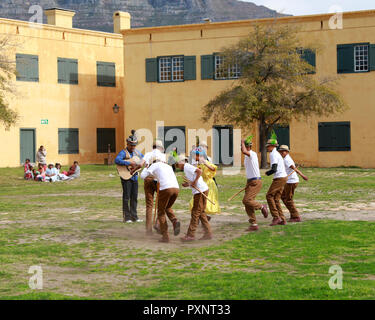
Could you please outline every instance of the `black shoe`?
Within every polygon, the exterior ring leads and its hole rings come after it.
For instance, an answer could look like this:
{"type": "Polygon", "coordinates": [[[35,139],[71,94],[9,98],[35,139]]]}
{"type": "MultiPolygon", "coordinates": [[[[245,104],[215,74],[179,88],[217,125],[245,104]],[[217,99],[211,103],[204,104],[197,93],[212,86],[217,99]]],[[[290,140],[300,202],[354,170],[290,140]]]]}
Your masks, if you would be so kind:
{"type": "Polygon", "coordinates": [[[180,227],[181,225],[179,221],[177,221],[174,225],[174,235],[176,236],[180,234],[180,227]]]}

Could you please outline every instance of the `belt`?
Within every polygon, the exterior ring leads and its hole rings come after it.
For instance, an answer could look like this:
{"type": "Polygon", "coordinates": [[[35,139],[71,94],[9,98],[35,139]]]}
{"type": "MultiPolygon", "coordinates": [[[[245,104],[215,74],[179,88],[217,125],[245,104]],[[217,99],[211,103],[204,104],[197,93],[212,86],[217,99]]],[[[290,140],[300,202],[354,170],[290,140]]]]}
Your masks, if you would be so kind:
{"type": "Polygon", "coordinates": [[[262,178],[260,177],[254,177],[256,178],[247,179],[247,182],[249,182],[257,180],[262,180],[262,178]]]}

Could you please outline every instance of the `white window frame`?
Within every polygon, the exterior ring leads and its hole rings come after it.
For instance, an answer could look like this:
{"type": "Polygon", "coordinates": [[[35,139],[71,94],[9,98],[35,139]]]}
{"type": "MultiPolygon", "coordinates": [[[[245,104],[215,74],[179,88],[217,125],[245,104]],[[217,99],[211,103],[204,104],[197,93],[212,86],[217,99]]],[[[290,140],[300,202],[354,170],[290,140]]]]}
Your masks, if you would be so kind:
{"type": "Polygon", "coordinates": [[[369,46],[368,44],[364,44],[362,45],[355,45],[354,48],[354,71],[357,73],[364,72],[368,72],[370,67],[369,64],[369,46]]]}
{"type": "Polygon", "coordinates": [[[184,81],[184,56],[168,56],[164,57],[159,57],[158,60],[158,65],[159,71],[158,78],[159,82],[180,82],[184,81]]]}
{"type": "Polygon", "coordinates": [[[239,66],[237,63],[233,65],[228,66],[228,68],[226,71],[220,70],[221,65],[224,63],[225,59],[224,57],[215,54],[214,57],[214,64],[215,70],[214,74],[215,76],[215,80],[217,80],[239,79],[239,78],[241,74],[239,66]],[[224,73],[226,74],[221,74],[224,73]]]}

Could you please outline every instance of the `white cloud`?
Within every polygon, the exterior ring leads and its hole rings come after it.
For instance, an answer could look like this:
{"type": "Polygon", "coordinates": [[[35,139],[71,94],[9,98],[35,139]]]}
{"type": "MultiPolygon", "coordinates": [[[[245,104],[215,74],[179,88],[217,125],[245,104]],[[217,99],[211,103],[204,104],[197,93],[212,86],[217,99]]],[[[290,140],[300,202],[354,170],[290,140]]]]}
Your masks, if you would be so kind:
{"type": "Polygon", "coordinates": [[[373,0],[355,0],[357,1],[349,0],[317,0],[313,1],[309,0],[241,0],[243,1],[252,2],[258,5],[263,5],[269,8],[276,10],[281,13],[296,15],[305,15],[323,13],[329,13],[332,6],[337,6],[341,7],[345,11],[353,11],[375,9],[375,5],[373,0]]]}

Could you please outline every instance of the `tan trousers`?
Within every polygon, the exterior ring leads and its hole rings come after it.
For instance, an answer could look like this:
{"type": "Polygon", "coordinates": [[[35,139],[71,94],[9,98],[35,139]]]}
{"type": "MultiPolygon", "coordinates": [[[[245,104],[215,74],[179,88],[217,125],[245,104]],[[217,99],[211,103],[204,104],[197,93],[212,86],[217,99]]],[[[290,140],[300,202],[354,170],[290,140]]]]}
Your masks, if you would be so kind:
{"type": "Polygon", "coordinates": [[[248,216],[249,216],[249,222],[253,225],[255,225],[257,221],[256,222],[255,210],[259,210],[263,207],[262,206],[259,202],[255,201],[255,199],[257,195],[260,191],[262,187],[262,182],[263,181],[259,180],[248,181],[245,190],[245,194],[242,201],[245,206],[246,211],[248,216]]]}
{"type": "Polygon", "coordinates": [[[177,219],[173,212],[172,207],[178,196],[179,192],[179,188],[169,188],[159,192],[158,209],[158,218],[160,225],[160,230],[162,234],[164,240],[169,240],[168,229],[168,225],[166,219],[166,214],[173,224],[177,223],[177,219]]]}
{"type": "Polygon", "coordinates": [[[284,221],[286,221],[286,219],[283,213],[282,208],[280,202],[281,196],[283,192],[285,185],[287,181],[287,177],[283,178],[278,178],[274,179],[268,191],[266,196],[269,208],[273,218],[279,218],[284,221]]]}
{"type": "Polygon", "coordinates": [[[148,233],[152,233],[152,219],[154,200],[154,195],[157,190],[156,184],[154,181],[153,177],[147,177],[144,181],[145,203],[146,201],[146,232],[148,233]]]}
{"type": "MultiPolygon", "coordinates": [[[[188,229],[187,236],[192,237],[194,238],[198,223],[200,221],[204,230],[204,234],[211,237],[212,233],[211,228],[209,224],[205,210],[207,202],[207,199],[200,193],[194,195],[193,200],[194,198],[193,207],[191,211],[191,221],[188,229]]],[[[207,189],[207,191],[203,193],[207,196],[209,191],[207,189]]]]}
{"type": "Polygon", "coordinates": [[[291,215],[291,218],[299,218],[299,214],[293,199],[295,191],[298,185],[298,183],[291,183],[289,184],[287,183],[284,188],[281,198],[283,202],[288,209],[291,215]]]}

